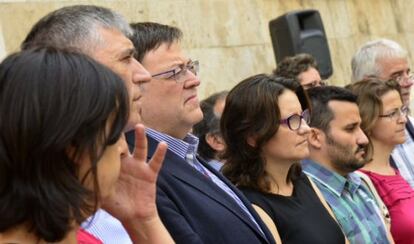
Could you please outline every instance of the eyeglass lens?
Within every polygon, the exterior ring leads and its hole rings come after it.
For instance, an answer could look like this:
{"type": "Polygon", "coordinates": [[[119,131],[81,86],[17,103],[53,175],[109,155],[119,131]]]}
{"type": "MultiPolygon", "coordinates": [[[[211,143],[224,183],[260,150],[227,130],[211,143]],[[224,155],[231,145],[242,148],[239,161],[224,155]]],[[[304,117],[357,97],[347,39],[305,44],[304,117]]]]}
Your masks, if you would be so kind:
{"type": "Polygon", "coordinates": [[[310,115],[308,110],[306,110],[302,112],[302,115],[295,114],[289,117],[287,120],[289,128],[293,130],[297,130],[300,128],[302,121],[302,119],[305,120],[306,123],[309,123],[310,119],[310,115]]]}
{"type": "Polygon", "coordinates": [[[397,120],[398,119],[402,116],[407,116],[409,112],[409,111],[408,107],[405,107],[405,106],[395,111],[388,114],[382,115],[379,116],[382,117],[387,117],[393,120],[397,120]]]}
{"type": "Polygon", "coordinates": [[[407,76],[401,75],[395,78],[395,80],[399,83],[404,83],[402,82],[406,83],[410,81],[413,81],[414,79],[414,73],[409,73],[407,76]]]}
{"type": "Polygon", "coordinates": [[[187,70],[191,72],[192,74],[197,75],[198,73],[199,67],[199,63],[198,61],[194,61],[189,63],[188,64],[183,66],[174,76],[173,74],[174,79],[176,79],[176,81],[180,81],[183,77],[185,77],[187,70]]]}

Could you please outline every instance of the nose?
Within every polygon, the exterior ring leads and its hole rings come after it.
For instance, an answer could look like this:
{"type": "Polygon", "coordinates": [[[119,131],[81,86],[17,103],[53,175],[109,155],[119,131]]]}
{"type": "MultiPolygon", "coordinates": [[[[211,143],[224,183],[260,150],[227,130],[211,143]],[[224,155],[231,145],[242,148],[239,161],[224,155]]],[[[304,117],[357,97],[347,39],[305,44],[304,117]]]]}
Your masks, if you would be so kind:
{"type": "Polygon", "coordinates": [[[134,70],[132,76],[133,74],[132,80],[134,84],[136,84],[140,85],[149,82],[151,79],[151,74],[143,67],[141,63],[140,63],[134,58],[132,62],[133,62],[134,70]]]}
{"type": "Polygon", "coordinates": [[[360,127],[358,132],[357,139],[357,144],[360,145],[367,145],[369,142],[368,138],[361,128],[360,127]]]}
{"type": "Polygon", "coordinates": [[[304,135],[309,133],[311,130],[309,126],[305,120],[303,119],[302,118],[302,122],[298,131],[299,133],[304,135]]]}
{"type": "Polygon", "coordinates": [[[407,115],[403,113],[400,111],[400,115],[397,121],[399,123],[405,123],[403,124],[407,123],[407,115]]]}
{"type": "Polygon", "coordinates": [[[128,150],[128,146],[126,141],[125,134],[122,134],[118,140],[117,142],[118,150],[120,154],[121,159],[122,158],[128,155],[129,151],[128,150]]]}
{"type": "Polygon", "coordinates": [[[404,75],[400,81],[399,83],[402,88],[410,88],[414,83],[414,77],[412,75],[408,74],[404,74],[404,75]]]}
{"type": "Polygon", "coordinates": [[[189,88],[197,87],[199,86],[201,82],[198,76],[199,75],[197,75],[193,73],[188,70],[186,71],[186,75],[184,83],[184,88],[188,89],[189,88]]]}

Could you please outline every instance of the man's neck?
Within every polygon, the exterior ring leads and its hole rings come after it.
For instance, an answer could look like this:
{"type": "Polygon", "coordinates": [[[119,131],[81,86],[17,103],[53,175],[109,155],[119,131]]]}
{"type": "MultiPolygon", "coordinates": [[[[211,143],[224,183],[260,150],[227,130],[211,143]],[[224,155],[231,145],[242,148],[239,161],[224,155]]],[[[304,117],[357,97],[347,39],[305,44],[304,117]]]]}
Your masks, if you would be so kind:
{"type": "Polygon", "coordinates": [[[343,172],[337,169],[334,165],[329,158],[323,157],[322,155],[314,154],[311,153],[310,157],[308,158],[310,159],[315,162],[316,162],[321,165],[325,168],[342,176],[346,178],[349,173],[350,172],[343,172]]]}

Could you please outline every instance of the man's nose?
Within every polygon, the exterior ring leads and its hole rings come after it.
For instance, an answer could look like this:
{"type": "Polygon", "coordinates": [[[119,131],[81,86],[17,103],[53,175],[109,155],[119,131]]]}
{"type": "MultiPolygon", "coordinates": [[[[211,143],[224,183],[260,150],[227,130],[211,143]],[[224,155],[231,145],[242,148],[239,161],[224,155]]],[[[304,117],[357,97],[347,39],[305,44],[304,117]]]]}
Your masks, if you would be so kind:
{"type": "Polygon", "coordinates": [[[139,63],[135,58],[133,59],[134,65],[134,70],[132,79],[134,84],[138,84],[139,85],[145,83],[150,82],[151,78],[152,78],[150,73],[143,67],[141,63],[139,63]]]}
{"type": "Polygon", "coordinates": [[[414,76],[411,74],[404,74],[399,81],[400,86],[403,88],[407,88],[411,87],[414,83],[414,76]]]}
{"type": "Polygon", "coordinates": [[[195,74],[188,70],[186,72],[186,80],[184,82],[184,88],[188,88],[195,87],[199,86],[201,82],[198,76],[198,75],[195,74]]]}
{"type": "Polygon", "coordinates": [[[361,128],[360,127],[358,132],[357,139],[357,144],[362,145],[367,145],[369,143],[369,139],[368,138],[361,128]]]}

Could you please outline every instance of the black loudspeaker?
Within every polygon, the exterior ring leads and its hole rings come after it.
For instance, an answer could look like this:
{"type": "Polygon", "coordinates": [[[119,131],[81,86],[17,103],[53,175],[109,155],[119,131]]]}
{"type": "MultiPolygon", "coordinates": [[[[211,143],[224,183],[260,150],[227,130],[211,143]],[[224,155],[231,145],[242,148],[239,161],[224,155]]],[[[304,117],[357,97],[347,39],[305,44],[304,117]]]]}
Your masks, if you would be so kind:
{"type": "Polygon", "coordinates": [[[289,12],[269,22],[269,27],[273,48],[277,64],[286,56],[293,56],[300,53],[307,53],[312,55],[316,60],[318,64],[321,77],[325,79],[329,78],[333,72],[329,48],[321,17],[317,10],[305,10],[301,11],[297,11],[289,12]]]}

